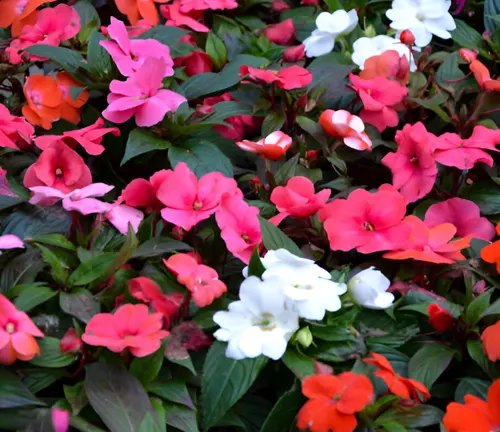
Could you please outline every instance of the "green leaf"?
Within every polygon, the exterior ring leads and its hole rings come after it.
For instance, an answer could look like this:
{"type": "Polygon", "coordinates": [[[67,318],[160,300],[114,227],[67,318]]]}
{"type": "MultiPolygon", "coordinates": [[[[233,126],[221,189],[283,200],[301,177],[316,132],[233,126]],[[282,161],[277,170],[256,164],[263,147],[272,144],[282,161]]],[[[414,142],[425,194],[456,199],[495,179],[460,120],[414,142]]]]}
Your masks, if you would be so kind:
{"type": "Polygon", "coordinates": [[[28,406],[43,406],[44,404],[34,396],[22,382],[18,376],[2,368],[0,371],[0,409],[28,406]]]}
{"type": "Polygon", "coordinates": [[[451,34],[454,41],[462,48],[466,48],[478,51],[482,49],[483,45],[482,35],[463,21],[455,18],[456,28],[451,34]]]}
{"type": "Polygon", "coordinates": [[[27,375],[23,378],[23,382],[28,388],[31,392],[35,394],[44,389],[50,386],[62,378],[70,375],[63,369],[30,369],[26,371],[27,375]]]}
{"type": "Polygon", "coordinates": [[[300,386],[296,386],[293,390],[287,392],[282,395],[267,417],[260,431],[261,432],[288,432],[295,423],[295,419],[298,412],[303,404],[305,399],[301,392],[300,386]]]}
{"type": "Polygon", "coordinates": [[[33,285],[28,285],[20,291],[18,296],[14,302],[16,308],[22,311],[27,312],[39,305],[44,303],[57,294],[57,292],[52,290],[48,287],[33,285]]]}
{"type": "Polygon", "coordinates": [[[493,362],[489,361],[485,354],[483,349],[482,342],[478,340],[467,340],[467,348],[468,352],[471,357],[490,377],[495,378],[500,377],[500,365],[493,362]]]}
{"type": "Polygon", "coordinates": [[[213,32],[209,32],[207,38],[205,49],[206,52],[210,57],[213,61],[214,65],[216,69],[220,69],[227,61],[228,53],[227,49],[223,41],[213,32]]]}
{"type": "Polygon", "coordinates": [[[261,136],[265,137],[272,133],[276,131],[280,131],[283,126],[285,122],[285,115],[284,111],[280,110],[281,111],[273,111],[268,114],[264,119],[261,130],[261,136]]]}
{"type": "Polygon", "coordinates": [[[353,94],[353,91],[346,86],[346,77],[354,68],[355,66],[326,63],[313,63],[306,68],[313,74],[313,79],[308,88],[308,94],[314,94],[319,95],[315,98],[317,103],[329,107],[337,105],[342,98],[353,94]]]}
{"type": "Polygon", "coordinates": [[[465,78],[465,75],[458,66],[460,58],[458,52],[454,52],[447,55],[440,67],[438,69],[436,75],[436,83],[448,92],[457,100],[458,100],[465,91],[477,88],[477,83],[473,77],[465,78]]]}
{"type": "Polygon", "coordinates": [[[44,57],[59,65],[73,76],[78,77],[78,72],[80,68],[87,68],[83,57],[77,52],[73,50],[61,47],[41,44],[36,44],[25,49],[26,52],[40,57],[44,57]]]}
{"type": "Polygon", "coordinates": [[[493,17],[500,14],[500,2],[497,0],[486,0],[484,3],[484,25],[486,29],[494,34],[499,26],[499,22],[493,17]]]}
{"type": "Polygon", "coordinates": [[[248,276],[256,276],[260,278],[266,269],[265,269],[264,265],[263,265],[259,255],[259,247],[257,246],[252,253],[248,267],[248,276]]]}
{"type": "Polygon", "coordinates": [[[233,177],[233,169],[231,161],[221,151],[214,143],[208,141],[195,139],[197,140],[188,140],[175,147],[171,147],[168,153],[169,159],[174,168],[179,162],[185,162],[191,170],[199,177],[211,172],[220,172],[229,178],[233,177]]]}
{"type": "Polygon", "coordinates": [[[132,254],[132,258],[147,258],[162,255],[168,252],[175,251],[188,251],[192,250],[191,246],[183,242],[166,237],[154,237],[139,246],[132,254]]]}
{"type": "Polygon", "coordinates": [[[32,365],[48,368],[59,368],[67,366],[71,364],[75,361],[75,355],[62,352],[60,348],[60,339],[49,337],[45,337],[37,340],[40,350],[40,355],[33,358],[30,362],[32,365]]]}
{"type": "Polygon", "coordinates": [[[76,246],[71,242],[67,238],[61,234],[47,234],[43,235],[39,235],[32,238],[27,238],[24,240],[38,243],[47,244],[65,249],[72,250],[76,250],[76,246]]]}
{"type": "Polygon", "coordinates": [[[113,64],[111,57],[108,53],[100,44],[100,42],[107,39],[99,32],[95,32],[91,35],[88,47],[88,52],[87,56],[88,68],[91,73],[99,77],[104,77],[109,75],[113,69],[113,64]]]}
{"type": "Polygon", "coordinates": [[[448,367],[455,354],[455,351],[449,347],[441,344],[427,344],[414,354],[408,365],[408,373],[409,377],[421,382],[430,390],[433,384],[448,367]]]}
{"type": "Polygon", "coordinates": [[[314,360],[302,353],[296,351],[292,348],[289,348],[285,353],[281,359],[288,369],[295,374],[298,378],[302,380],[304,378],[315,374],[316,372],[314,368],[314,360]]]}
{"type": "Polygon", "coordinates": [[[468,187],[464,188],[461,193],[461,196],[476,203],[480,208],[482,214],[489,215],[500,213],[500,186],[493,183],[485,182],[475,182],[468,187]]]}
{"type": "Polygon", "coordinates": [[[100,304],[87,289],[78,288],[69,293],[63,292],[60,293],[60,306],[63,311],[68,314],[75,317],[85,323],[88,323],[93,316],[100,312],[100,304]]]}
{"type": "Polygon", "coordinates": [[[171,147],[171,143],[156,136],[155,136],[144,129],[136,128],[131,131],[128,138],[124,155],[120,165],[122,166],[131,159],[142,154],[158,150],[165,150],[171,147]]]}
{"type": "Polygon", "coordinates": [[[390,422],[400,423],[407,428],[420,428],[434,425],[440,423],[444,414],[441,410],[433,406],[420,404],[421,405],[415,405],[409,409],[398,405],[397,409],[391,408],[386,411],[380,416],[376,420],[375,424],[380,426],[390,422]]]}
{"type": "Polygon", "coordinates": [[[303,257],[303,254],[296,244],[277,227],[271,223],[264,219],[260,218],[260,224],[262,235],[264,245],[267,250],[275,250],[283,248],[287,250],[291,253],[299,257],[303,257]]]}
{"type": "Polygon", "coordinates": [[[148,413],[157,418],[146,391],[137,378],[115,365],[100,363],[96,363],[86,366],[85,390],[90,403],[110,432],[136,432],[148,413]]]}
{"type": "Polygon", "coordinates": [[[277,185],[284,185],[288,180],[296,175],[297,164],[298,164],[300,154],[296,154],[295,156],[291,158],[282,165],[277,171],[275,176],[275,180],[277,185]]]}
{"type": "Polygon", "coordinates": [[[216,341],[209,350],[204,363],[202,381],[202,391],[201,398],[203,410],[204,427],[207,429],[216,424],[235,403],[243,396],[253,383],[267,362],[267,358],[262,356],[252,359],[234,360],[226,357],[225,353],[226,345],[216,341]]]}
{"type": "Polygon", "coordinates": [[[415,98],[408,98],[411,100],[421,106],[432,111],[440,117],[444,121],[448,123],[451,122],[451,119],[447,113],[440,107],[438,99],[436,98],[431,99],[431,100],[415,98]]]}
{"type": "Polygon", "coordinates": [[[71,407],[72,413],[74,415],[78,415],[81,410],[86,406],[87,406],[89,402],[85,392],[84,384],[83,380],[72,386],[63,385],[64,395],[71,407]]]}
{"type": "Polygon", "coordinates": [[[195,409],[195,407],[189,393],[185,382],[178,380],[173,379],[168,381],[160,381],[152,382],[148,387],[148,391],[158,396],[167,401],[174,402],[185,406],[191,409],[195,409]]]}
{"type": "Polygon", "coordinates": [[[156,26],[142,34],[137,38],[142,39],[155,39],[168,46],[174,45],[181,37],[189,33],[189,31],[181,29],[177,27],[171,26],[166,26],[160,25],[156,26]]]}
{"type": "Polygon", "coordinates": [[[347,166],[344,160],[341,159],[337,153],[338,152],[332,152],[327,158],[327,160],[331,162],[332,165],[340,170],[341,173],[344,174],[347,172],[347,166]]]}
{"type": "Polygon", "coordinates": [[[45,262],[49,264],[52,270],[52,275],[56,283],[63,285],[66,281],[68,277],[68,268],[59,258],[53,251],[46,247],[42,245],[35,243],[35,246],[41,250],[45,262]]]}
{"type": "Polygon", "coordinates": [[[1,268],[0,281],[0,292],[5,292],[15,286],[22,284],[32,284],[39,272],[45,267],[45,263],[42,261],[39,250],[35,249],[31,249],[17,256],[1,268]]]}
{"type": "Polygon", "coordinates": [[[493,303],[482,313],[481,318],[491,315],[498,314],[500,314],[500,299],[499,299],[493,303]]]}
{"type": "Polygon", "coordinates": [[[165,347],[164,343],[157,351],[147,356],[134,359],[130,367],[130,371],[145,387],[154,380],[158,374],[162,366],[164,357],[165,347]]]}
{"type": "Polygon", "coordinates": [[[231,101],[223,101],[212,106],[213,110],[207,117],[203,119],[203,124],[222,124],[225,119],[236,116],[243,115],[253,115],[253,110],[251,106],[239,102],[231,101]]]}
{"type": "Polygon", "coordinates": [[[95,256],[80,264],[71,275],[68,280],[67,283],[69,287],[76,286],[87,285],[100,277],[104,274],[114,261],[117,255],[118,254],[100,254],[102,255],[95,256]]]}
{"type": "Polygon", "coordinates": [[[171,403],[167,403],[163,405],[165,406],[166,418],[167,424],[183,432],[198,432],[198,429],[196,412],[182,405],[171,403]]]}
{"type": "Polygon", "coordinates": [[[456,389],[455,396],[455,401],[459,403],[464,403],[464,396],[469,394],[480,398],[486,401],[489,387],[491,383],[481,379],[469,377],[464,377],[466,378],[462,378],[459,384],[456,389]]]}
{"type": "Polygon", "coordinates": [[[328,139],[320,124],[304,116],[298,116],[296,119],[297,124],[304,130],[310,134],[316,141],[324,146],[328,145],[328,139]]]}
{"type": "Polygon", "coordinates": [[[490,302],[491,292],[486,292],[475,298],[472,302],[471,302],[467,308],[466,313],[466,321],[470,326],[474,326],[480,320],[483,315],[488,309],[490,302]]]}
{"type": "Polygon", "coordinates": [[[91,3],[85,0],[80,0],[75,5],[71,6],[77,11],[80,18],[80,27],[81,29],[78,35],[78,39],[82,42],[86,42],[90,39],[91,34],[98,30],[100,26],[100,21],[99,16],[96,10],[91,3]]]}

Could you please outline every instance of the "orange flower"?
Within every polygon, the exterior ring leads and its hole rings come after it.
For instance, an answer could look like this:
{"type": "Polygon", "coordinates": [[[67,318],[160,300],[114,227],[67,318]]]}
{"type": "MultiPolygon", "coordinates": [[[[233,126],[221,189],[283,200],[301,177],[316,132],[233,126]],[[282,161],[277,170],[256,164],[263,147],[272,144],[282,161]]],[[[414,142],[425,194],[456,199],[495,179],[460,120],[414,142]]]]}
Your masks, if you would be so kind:
{"type": "Polygon", "coordinates": [[[488,327],[484,330],[481,337],[484,351],[489,359],[489,360],[494,361],[500,360],[500,321],[495,324],[488,327]]]}
{"type": "Polygon", "coordinates": [[[345,372],[339,375],[319,374],[308,377],[303,380],[302,387],[303,394],[310,399],[304,405],[298,414],[297,427],[302,430],[308,429],[312,432],[353,432],[357,425],[355,413],[360,411],[372,401],[373,395],[373,385],[365,375],[357,375],[351,372],[345,372]]]}
{"type": "MultiPolygon", "coordinates": [[[[497,271],[500,272],[500,240],[492,243],[486,246],[481,250],[480,255],[483,260],[489,263],[495,263],[497,266],[497,271]]],[[[496,231],[499,236],[500,234],[500,222],[496,227],[496,231]]]]}
{"type": "Polygon", "coordinates": [[[482,90],[500,91],[500,81],[498,80],[491,79],[490,73],[487,67],[482,63],[478,60],[472,60],[470,63],[470,69],[473,73],[476,79],[482,90]]]}
{"type": "Polygon", "coordinates": [[[36,9],[44,3],[50,3],[56,0],[2,0],[1,3],[0,28],[6,28],[12,25],[11,32],[12,36],[14,37],[18,36],[25,25],[33,25],[36,18],[36,9]]]}
{"type": "Polygon", "coordinates": [[[236,142],[237,145],[243,150],[255,153],[266,159],[272,160],[276,161],[282,157],[292,145],[292,138],[281,131],[275,131],[268,135],[267,137],[263,138],[256,142],[245,140],[236,142]]]}
{"type": "Polygon", "coordinates": [[[74,80],[68,72],[61,72],[56,75],[57,84],[62,94],[63,100],[61,106],[61,118],[62,118],[74,124],[78,124],[80,121],[80,109],[88,100],[89,95],[87,91],[82,91],[75,100],[73,99],[70,92],[70,88],[73,87],[82,88],[83,86],[78,82],[74,80]]]}
{"type": "Polygon", "coordinates": [[[22,110],[23,114],[32,125],[40,126],[47,130],[52,127],[52,122],[59,120],[61,116],[61,105],[63,101],[63,97],[56,80],[50,76],[32,75],[26,79],[24,87],[24,92],[28,105],[25,105],[22,110]]]}
{"type": "Polygon", "coordinates": [[[491,432],[500,430],[500,378],[493,383],[488,392],[487,401],[483,400],[471,395],[466,395],[464,398],[465,404],[461,404],[453,402],[448,405],[443,421],[445,428],[448,432],[491,432]]]}
{"type": "Polygon", "coordinates": [[[425,385],[415,380],[402,377],[396,374],[390,362],[382,355],[373,352],[369,354],[374,358],[367,358],[363,361],[379,368],[374,374],[385,382],[391,392],[405,399],[412,399],[418,403],[430,398],[430,394],[425,385]]]}
{"type": "Polygon", "coordinates": [[[406,85],[409,81],[410,68],[408,58],[404,55],[401,56],[396,50],[388,50],[379,55],[373,56],[367,59],[364,64],[364,69],[359,73],[359,77],[365,80],[369,80],[378,77],[389,78],[393,78],[406,85]]]}
{"type": "Polygon", "coordinates": [[[166,3],[171,0],[114,0],[119,10],[122,14],[127,15],[131,25],[135,25],[141,17],[154,26],[159,24],[159,15],[155,3],[166,3]]]}

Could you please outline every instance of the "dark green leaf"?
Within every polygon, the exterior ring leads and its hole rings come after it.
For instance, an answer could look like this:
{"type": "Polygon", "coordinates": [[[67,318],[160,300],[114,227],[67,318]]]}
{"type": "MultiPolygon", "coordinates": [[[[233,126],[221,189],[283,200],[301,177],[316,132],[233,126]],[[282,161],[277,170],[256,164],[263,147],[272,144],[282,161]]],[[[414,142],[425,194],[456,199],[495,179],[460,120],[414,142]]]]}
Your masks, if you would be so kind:
{"type": "Polygon", "coordinates": [[[488,310],[490,302],[491,294],[490,292],[486,292],[477,297],[471,302],[467,308],[466,313],[466,322],[471,326],[473,326],[480,320],[484,313],[488,310]]]}
{"type": "Polygon", "coordinates": [[[490,361],[486,356],[483,349],[482,342],[477,340],[468,340],[467,343],[467,349],[469,354],[474,361],[492,378],[496,378],[500,377],[500,366],[496,363],[490,361]]]}
{"type": "Polygon", "coordinates": [[[294,426],[296,415],[303,404],[305,399],[300,390],[300,386],[294,386],[296,388],[282,395],[267,417],[260,431],[261,432],[288,432],[293,424],[294,426]]]}
{"type": "Polygon", "coordinates": [[[494,17],[500,14],[500,2],[497,0],[486,0],[484,3],[484,27],[492,33],[495,33],[499,26],[499,22],[494,17]]]}
{"type": "Polygon", "coordinates": [[[224,101],[216,104],[212,107],[213,111],[203,121],[204,125],[206,123],[221,124],[226,118],[242,115],[252,115],[253,113],[252,107],[239,102],[231,101],[224,101]]]}
{"type": "Polygon", "coordinates": [[[392,408],[386,411],[380,416],[378,418],[375,423],[377,425],[382,425],[388,422],[394,422],[399,423],[408,428],[420,428],[434,425],[440,423],[444,413],[439,409],[433,406],[421,404],[423,405],[415,405],[410,408],[406,408],[399,406],[396,410],[392,408]]]}
{"type": "Polygon", "coordinates": [[[304,130],[310,134],[317,142],[325,146],[327,145],[328,139],[320,124],[304,116],[298,116],[296,119],[297,124],[304,130]]]}
{"type": "Polygon", "coordinates": [[[265,269],[264,265],[263,265],[259,255],[259,250],[258,246],[257,246],[252,253],[248,267],[248,276],[256,276],[260,278],[266,269],[265,269]]]}
{"type": "Polygon", "coordinates": [[[273,111],[268,114],[264,119],[261,130],[261,136],[265,137],[272,133],[276,131],[280,131],[283,126],[285,122],[285,115],[284,111],[280,110],[281,111],[273,111]]]}
{"type": "Polygon", "coordinates": [[[174,44],[183,36],[190,32],[174,26],[167,26],[159,25],[161,26],[156,26],[149,30],[139,36],[139,39],[155,39],[166,45],[170,46],[174,44]]]}
{"type": "Polygon", "coordinates": [[[206,357],[203,370],[202,383],[202,392],[201,397],[203,409],[203,415],[205,430],[216,424],[225,414],[246,392],[253,383],[267,362],[267,358],[262,356],[252,359],[234,360],[226,357],[225,353],[226,345],[216,341],[211,347],[206,357]]]}
{"type": "Polygon", "coordinates": [[[183,242],[166,237],[154,237],[142,244],[136,249],[132,255],[132,258],[147,258],[162,255],[168,252],[175,251],[188,251],[192,250],[191,246],[183,242]]]}
{"type": "Polygon", "coordinates": [[[64,391],[64,395],[71,407],[72,413],[74,415],[78,415],[83,408],[88,405],[88,399],[86,395],[83,380],[72,386],[63,385],[64,391]]]}
{"type": "Polygon", "coordinates": [[[481,317],[485,317],[490,315],[499,314],[500,314],[500,299],[496,301],[489,306],[486,311],[483,312],[481,317]]]}
{"type": "Polygon", "coordinates": [[[1,269],[0,282],[0,292],[5,292],[15,286],[22,284],[29,284],[33,283],[37,275],[45,266],[39,250],[35,249],[30,249],[12,259],[1,269]]]}
{"type": "Polygon", "coordinates": [[[283,248],[287,250],[293,254],[299,257],[303,257],[303,254],[296,244],[277,227],[271,223],[266,220],[261,218],[260,223],[263,241],[264,245],[267,250],[275,250],[283,248]]]}
{"type": "Polygon", "coordinates": [[[42,245],[35,243],[35,246],[41,250],[44,261],[49,264],[52,270],[52,275],[56,283],[63,285],[68,277],[68,267],[59,258],[52,250],[42,245]]]}
{"type": "Polygon", "coordinates": [[[214,65],[216,69],[220,69],[227,61],[228,54],[227,49],[223,41],[213,32],[209,32],[207,38],[205,49],[205,51],[210,57],[213,61],[214,65]]]}
{"type": "Polygon", "coordinates": [[[144,129],[136,128],[130,132],[127,142],[124,156],[120,165],[124,165],[128,161],[133,158],[142,154],[158,150],[165,150],[171,147],[171,143],[150,133],[144,129]]]}
{"type": "Polygon", "coordinates": [[[60,308],[66,313],[77,318],[87,324],[94,315],[100,312],[100,304],[92,295],[89,291],[81,288],[78,288],[69,293],[63,292],[60,293],[60,308]]]}
{"type": "Polygon", "coordinates": [[[164,381],[160,381],[152,382],[148,387],[148,391],[160,397],[165,400],[183,405],[191,409],[196,409],[190,396],[185,382],[179,380],[175,380],[164,381]]]}
{"type": "Polygon", "coordinates": [[[117,254],[101,254],[103,255],[94,256],[88,260],[80,264],[70,276],[67,282],[68,287],[86,285],[101,277],[107,270],[115,260],[117,254]]]}
{"type": "Polygon", "coordinates": [[[70,375],[63,369],[30,369],[26,371],[27,375],[23,378],[23,382],[28,388],[31,392],[35,394],[40,391],[50,386],[62,378],[70,375]]]}
{"type": "Polygon", "coordinates": [[[459,57],[458,52],[448,54],[444,61],[438,69],[436,75],[436,81],[438,85],[450,93],[455,99],[459,99],[465,90],[470,90],[477,87],[477,83],[473,77],[465,78],[465,75],[459,67],[459,57]]]}
{"type": "Polygon", "coordinates": [[[5,369],[0,369],[0,409],[28,406],[43,406],[44,404],[35,397],[22,382],[20,378],[5,369]]]}
{"type": "Polygon", "coordinates": [[[48,287],[32,285],[28,285],[20,291],[18,296],[15,300],[14,303],[17,308],[22,311],[27,312],[39,305],[47,301],[51,298],[58,294],[48,287]]]}
{"type": "Polygon", "coordinates": [[[485,182],[474,182],[471,186],[464,188],[461,196],[476,203],[480,208],[482,214],[489,215],[500,213],[500,186],[493,183],[485,182]]]}
{"type": "Polygon", "coordinates": [[[455,401],[459,403],[464,403],[464,396],[469,394],[480,398],[486,401],[487,397],[488,390],[491,384],[484,380],[476,378],[468,377],[462,378],[457,388],[455,394],[455,401]]]}
{"type": "Polygon", "coordinates": [[[103,77],[108,76],[113,69],[113,64],[110,56],[108,53],[100,44],[101,41],[106,40],[102,34],[98,32],[94,32],[91,36],[88,46],[88,52],[87,56],[88,68],[91,73],[99,77],[103,77]]]}
{"type": "Polygon", "coordinates": [[[427,344],[422,347],[410,360],[408,367],[408,371],[409,377],[421,382],[430,390],[433,384],[448,367],[455,354],[455,351],[449,347],[441,344],[427,344]]]}
{"type": "Polygon", "coordinates": [[[90,403],[110,432],[136,432],[148,412],[156,418],[156,415],[146,392],[140,381],[128,372],[114,365],[99,363],[88,365],[85,380],[85,390],[90,403]]]}
{"type": "Polygon", "coordinates": [[[60,343],[59,339],[49,337],[45,337],[37,341],[40,348],[40,355],[33,358],[30,363],[37,366],[48,368],[59,368],[67,366],[71,364],[75,361],[75,356],[72,354],[62,352],[60,348],[60,343]]]}
{"type": "Polygon", "coordinates": [[[296,154],[295,156],[291,158],[282,165],[277,171],[275,176],[275,180],[277,185],[284,185],[290,178],[294,177],[299,159],[300,154],[296,154]]]}
{"type": "Polygon", "coordinates": [[[313,75],[313,79],[308,88],[308,93],[310,94],[315,93],[320,95],[316,99],[318,103],[328,107],[334,107],[339,104],[341,98],[354,93],[346,85],[346,76],[355,68],[352,66],[333,64],[316,63],[311,65],[307,68],[313,75]]]}
{"type": "Polygon", "coordinates": [[[462,48],[466,48],[478,51],[483,48],[483,43],[481,34],[475,30],[463,21],[455,18],[456,28],[453,32],[451,32],[453,40],[462,48]]]}
{"type": "Polygon", "coordinates": [[[168,425],[173,427],[183,432],[198,432],[198,428],[196,416],[196,411],[190,409],[182,405],[171,403],[165,403],[166,420],[168,425]]]}
{"type": "Polygon", "coordinates": [[[99,16],[96,10],[93,5],[89,2],[85,0],[79,0],[75,5],[71,6],[77,11],[80,18],[80,27],[81,29],[78,35],[78,39],[83,42],[88,41],[90,36],[94,31],[99,29],[100,25],[100,21],[99,16]]]}
{"type": "Polygon", "coordinates": [[[40,57],[44,57],[59,65],[73,76],[78,77],[78,69],[87,67],[86,66],[84,59],[79,53],[74,50],[61,47],[39,44],[28,47],[25,51],[29,53],[40,57]]]}
{"type": "Polygon", "coordinates": [[[444,121],[448,123],[451,122],[451,118],[441,107],[438,99],[436,98],[431,99],[409,98],[412,101],[423,107],[432,111],[440,117],[444,121]]]}
{"type": "Polygon", "coordinates": [[[159,372],[162,366],[164,357],[165,347],[164,343],[157,351],[147,356],[134,359],[130,367],[130,371],[145,387],[149,384],[155,379],[159,372]]]}
{"type": "Polygon", "coordinates": [[[289,348],[285,353],[281,359],[286,366],[301,380],[306,377],[316,374],[314,367],[314,360],[302,353],[296,351],[292,348],[289,348]]]}
{"type": "Polygon", "coordinates": [[[76,246],[71,242],[62,234],[46,234],[44,235],[39,235],[32,238],[27,238],[24,240],[38,243],[47,244],[65,249],[72,250],[76,250],[76,246]]]}

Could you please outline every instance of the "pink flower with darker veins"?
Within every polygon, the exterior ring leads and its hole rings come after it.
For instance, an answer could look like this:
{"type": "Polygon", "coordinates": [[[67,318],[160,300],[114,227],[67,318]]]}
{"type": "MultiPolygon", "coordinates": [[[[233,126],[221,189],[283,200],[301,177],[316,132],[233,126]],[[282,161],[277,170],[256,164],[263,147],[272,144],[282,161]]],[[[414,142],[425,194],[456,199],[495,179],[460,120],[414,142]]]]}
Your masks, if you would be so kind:
{"type": "Polygon", "coordinates": [[[150,127],[160,122],[165,116],[167,112],[175,112],[180,105],[187,101],[185,97],[170,90],[162,89],[162,81],[166,74],[167,67],[164,60],[148,57],[135,73],[125,81],[113,80],[110,85],[111,92],[108,96],[108,106],[102,113],[103,117],[114,123],[123,123],[135,116],[136,124],[141,127],[150,127]]]}

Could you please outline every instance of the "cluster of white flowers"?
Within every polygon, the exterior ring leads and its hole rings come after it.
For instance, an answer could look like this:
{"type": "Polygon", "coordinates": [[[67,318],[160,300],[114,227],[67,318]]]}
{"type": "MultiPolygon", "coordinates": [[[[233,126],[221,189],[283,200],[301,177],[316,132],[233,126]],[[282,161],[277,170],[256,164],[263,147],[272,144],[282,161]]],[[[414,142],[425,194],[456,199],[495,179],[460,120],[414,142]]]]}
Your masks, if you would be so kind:
{"type": "MultiPolygon", "coordinates": [[[[298,257],[283,249],[269,251],[262,260],[265,270],[260,278],[255,276],[248,276],[248,266],[243,273],[246,278],[241,285],[239,295],[240,299],[230,304],[227,311],[218,311],[212,319],[221,327],[214,335],[218,340],[228,342],[226,356],[236,359],[253,358],[262,355],[278,360],[285,353],[288,341],[299,328],[299,318],[314,320],[323,320],[326,311],[334,312],[341,308],[340,296],[346,293],[347,285],[332,281],[329,273],[317,265],[311,260],[298,257]]],[[[392,294],[386,292],[390,284],[388,279],[372,267],[357,274],[349,283],[352,299],[363,306],[375,309],[384,309],[391,305],[394,298],[392,294]]]]}

